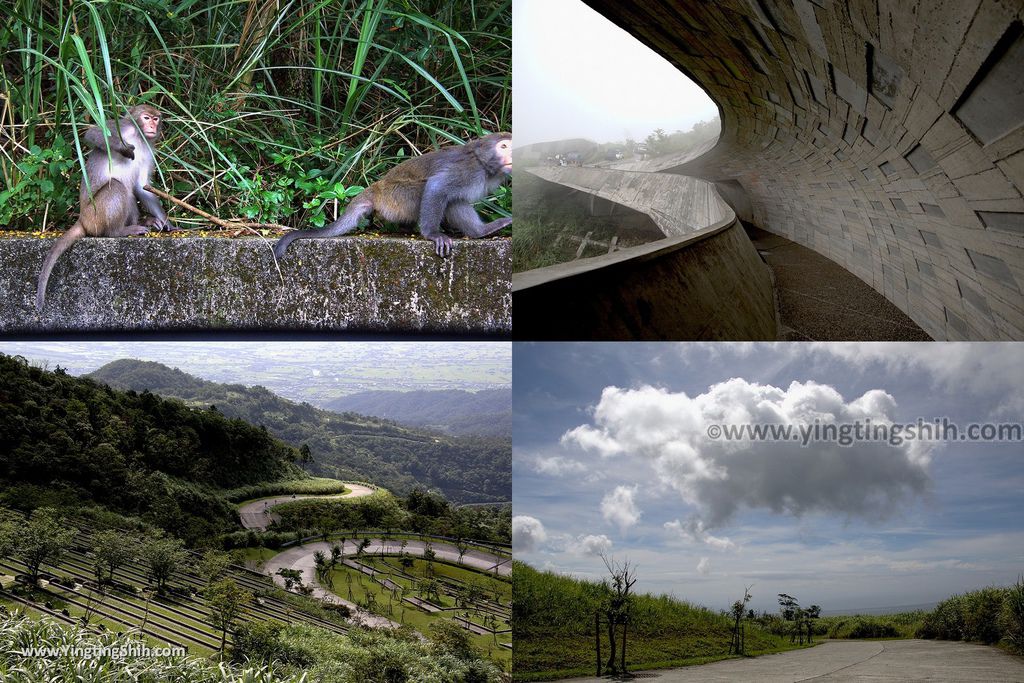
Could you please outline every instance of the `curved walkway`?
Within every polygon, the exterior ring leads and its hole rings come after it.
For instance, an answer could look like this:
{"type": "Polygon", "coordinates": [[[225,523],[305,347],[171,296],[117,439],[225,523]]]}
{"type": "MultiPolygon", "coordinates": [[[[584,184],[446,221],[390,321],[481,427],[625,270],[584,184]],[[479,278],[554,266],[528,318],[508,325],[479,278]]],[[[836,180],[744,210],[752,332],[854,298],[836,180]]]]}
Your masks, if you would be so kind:
{"type": "MultiPolygon", "coordinates": [[[[290,548],[265,561],[262,571],[270,575],[278,585],[284,587],[284,579],[276,574],[279,569],[293,569],[302,572],[303,582],[313,588],[313,596],[326,601],[347,606],[362,623],[373,628],[391,627],[397,628],[398,624],[384,617],[368,612],[322,587],[316,579],[314,554],[319,550],[330,556],[331,547],[339,543],[320,541],[290,548]]],[[[494,572],[503,577],[510,576],[512,567],[510,558],[503,558],[470,548],[463,557],[462,564],[483,571],[494,572]]],[[[438,559],[458,564],[459,560],[458,550],[452,545],[434,541],[431,545],[438,559]]],[[[409,555],[422,556],[426,545],[424,541],[408,540],[405,550],[409,555]]],[[[388,539],[383,542],[383,552],[395,554],[402,552],[401,541],[388,539]]],[[[371,544],[364,550],[367,557],[382,551],[382,540],[373,538],[371,544]]],[[[358,541],[347,539],[342,552],[347,556],[355,556],[358,541]]]]}
{"type": "Polygon", "coordinates": [[[882,294],[840,264],[809,248],[775,234],[744,224],[754,246],[773,272],[782,327],[780,337],[783,341],[827,341],[834,340],[857,341],[891,340],[900,341],[931,341],[930,337],[908,316],[882,294]]]}
{"type": "Polygon", "coordinates": [[[270,511],[274,506],[302,499],[316,498],[321,499],[332,499],[355,498],[370,495],[376,491],[374,487],[345,482],[346,488],[350,489],[348,493],[333,495],[299,494],[289,494],[271,498],[256,500],[238,507],[242,526],[247,529],[265,530],[271,522],[280,519],[270,511]]]}
{"type": "MultiPolygon", "coordinates": [[[[869,681],[873,682],[920,681],[950,682],[957,681],[984,681],[992,683],[1015,681],[1024,681],[1024,659],[1011,656],[994,647],[959,642],[914,640],[895,640],[891,641],[831,641],[812,648],[752,658],[727,660],[705,665],[646,672],[642,678],[668,683],[708,682],[793,683],[808,681],[833,683],[838,682],[869,681]]],[[[609,678],[570,679],[576,683],[596,683],[609,678]]]]}
{"type": "Polygon", "coordinates": [[[719,195],[713,184],[701,179],[681,175],[662,173],[645,173],[590,167],[533,167],[529,172],[545,180],[614,202],[648,215],[667,238],[694,234],[733,215],[733,211],[719,195]]]}

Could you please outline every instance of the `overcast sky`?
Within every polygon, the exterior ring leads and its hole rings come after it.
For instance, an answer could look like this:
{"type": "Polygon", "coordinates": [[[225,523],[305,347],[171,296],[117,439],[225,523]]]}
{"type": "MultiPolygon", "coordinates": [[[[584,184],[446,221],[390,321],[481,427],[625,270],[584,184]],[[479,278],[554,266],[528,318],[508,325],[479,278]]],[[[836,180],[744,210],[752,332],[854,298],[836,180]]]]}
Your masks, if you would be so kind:
{"type": "Polygon", "coordinates": [[[620,141],[627,138],[642,139],[659,127],[670,132],[690,129],[695,122],[717,118],[719,110],[705,92],[661,57],[578,0],[513,0],[513,103],[514,143],[516,147],[539,142],[582,137],[598,142],[620,141]]]}
{"type": "Polygon", "coordinates": [[[946,417],[958,422],[1020,422],[1024,407],[1024,349],[1012,344],[829,344],[730,345],[728,344],[516,344],[514,351],[514,534],[516,557],[535,566],[589,578],[605,574],[598,551],[637,565],[640,591],[670,594],[714,608],[726,608],[751,583],[754,609],[777,609],[776,594],[785,592],[830,611],[933,603],[958,592],[1014,582],[1024,564],[1024,466],[1020,443],[817,444],[804,448],[785,443],[725,444],[707,439],[706,426],[716,423],[872,420],[874,424],[946,417]]]}

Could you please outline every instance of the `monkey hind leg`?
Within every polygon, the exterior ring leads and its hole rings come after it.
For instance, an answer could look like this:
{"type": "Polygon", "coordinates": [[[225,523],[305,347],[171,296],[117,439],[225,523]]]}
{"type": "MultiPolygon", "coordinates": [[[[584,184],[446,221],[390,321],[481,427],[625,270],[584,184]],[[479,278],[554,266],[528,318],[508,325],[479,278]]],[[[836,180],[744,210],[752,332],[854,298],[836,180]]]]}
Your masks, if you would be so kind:
{"type": "Polygon", "coordinates": [[[445,216],[447,224],[471,238],[480,238],[494,233],[512,224],[512,218],[501,218],[487,223],[483,223],[476,211],[470,204],[460,202],[448,205],[445,216]]]}
{"type": "Polygon", "coordinates": [[[356,228],[361,220],[374,212],[373,194],[368,189],[360,194],[348,205],[343,213],[336,221],[321,229],[301,230],[290,233],[282,237],[276,244],[274,248],[274,256],[279,259],[283,257],[290,244],[297,239],[336,237],[350,232],[356,228]]]}

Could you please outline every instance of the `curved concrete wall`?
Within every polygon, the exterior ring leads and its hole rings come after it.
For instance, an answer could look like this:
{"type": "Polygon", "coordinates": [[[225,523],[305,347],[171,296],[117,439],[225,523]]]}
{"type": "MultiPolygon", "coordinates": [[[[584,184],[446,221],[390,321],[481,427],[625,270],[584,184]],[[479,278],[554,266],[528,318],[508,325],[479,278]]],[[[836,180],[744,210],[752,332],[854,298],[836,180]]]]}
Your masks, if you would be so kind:
{"type": "Polygon", "coordinates": [[[529,171],[541,178],[622,205],[649,215],[666,237],[684,236],[714,224],[731,215],[733,210],[720,198],[712,184],[697,178],[666,174],[587,167],[536,167],[529,171]]]}
{"type": "Polygon", "coordinates": [[[713,2],[585,0],[589,5],[639,38],[700,83],[721,108],[723,133],[711,152],[672,170],[730,184],[729,196],[745,193],[755,224],[821,252],[876,288],[936,339],[1024,339],[1024,112],[1022,3],[1012,0],[723,0],[713,2]]]}

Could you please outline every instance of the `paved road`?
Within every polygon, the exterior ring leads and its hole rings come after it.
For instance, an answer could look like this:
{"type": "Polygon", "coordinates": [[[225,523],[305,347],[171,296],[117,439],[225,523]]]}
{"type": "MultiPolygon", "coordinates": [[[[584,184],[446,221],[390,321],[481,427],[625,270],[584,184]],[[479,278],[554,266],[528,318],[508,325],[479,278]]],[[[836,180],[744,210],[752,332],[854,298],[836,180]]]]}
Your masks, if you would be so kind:
{"type": "MultiPolygon", "coordinates": [[[[274,556],[265,562],[262,571],[270,575],[278,585],[284,587],[284,579],[276,574],[279,569],[286,568],[301,571],[304,583],[313,587],[313,596],[327,601],[348,606],[363,623],[374,628],[395,627],[399,625],[384,617],[370,613],[320,586],[316,580],[314,553],[319,549],[329,556],[333,545],[338,542],[314,542],[290,548],[274,556]]],[[[506,558],[497,557],[478,550],[468,550],[462,559],[464,565],[492,572],[496,569],[499,576],[509,576],[511,572],[511,561],[506,558]]],[[[436,542],[431,544],[437,558],[457,563],[459,559],[457,549],[451,544],[436,542]]],[[[415,556],[421,556],[425,548],[425,541],[408,540],[405,552],[415,556]]],[[[396,554],[402,552],[401,541],[387,540],[383,552],[396,554]]],[[[355,556],[357,541],[346,540],[343,551],[346,556],[355,556]]],[[[366,549],[365,554],[370,555],[381,552],[381,540],[376,538],[366,549]]]]}
{"type": "Polygon", "coordinates": [[[337,498],[355,498],[369,495],[375,492],[374,488],[358,484],[346,483],[345,485],[350,491],[344,494],[332,495],[321,495],[291,494],[272,498],[254,501],[239,507],[239,512],[242,526],[248,529],[265,530],[271,521],[279,518],[269,510],[277,505],[301,499],[314,498],[328,499],[337,498]]]}
{"type": "MultiPolygon", "coordinates": [[[[837,682],[869,681],[873,683],[904,681],[956,682],[1024,682],[1024,659],[1011,656],[994,647],[958,642],[915,640],[891,641],[833,641],[808,649],[746,659],[727,660],[706,665],[647,672],[641,680],[653,680],[659,683],[720,682],[758,683],[837,682]]],[[[575,683],[595,683],[609,679],[581,678],[571,680],[575,683]]]]}

